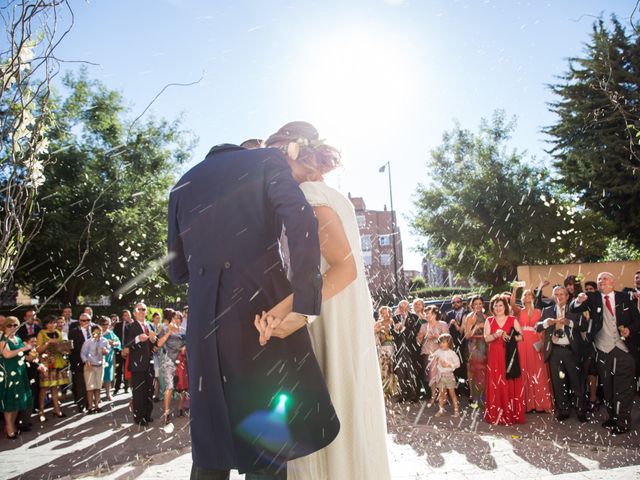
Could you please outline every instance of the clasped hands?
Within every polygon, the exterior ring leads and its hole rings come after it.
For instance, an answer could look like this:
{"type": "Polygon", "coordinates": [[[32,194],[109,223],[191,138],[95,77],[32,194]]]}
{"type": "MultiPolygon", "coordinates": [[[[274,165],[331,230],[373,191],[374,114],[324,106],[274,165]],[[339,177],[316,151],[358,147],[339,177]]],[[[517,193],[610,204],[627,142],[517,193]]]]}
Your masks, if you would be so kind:
{"type": "Polygon", "coordinates": [[[261,315],[256,314],[254,324],[259,333],[259,342],[262,347],[269,341],[271,337],[283,338],[287,337],[307,324],[305,316],[294,312],[287,314],[284,318],[280,318],[263,311],[261,315]]]}

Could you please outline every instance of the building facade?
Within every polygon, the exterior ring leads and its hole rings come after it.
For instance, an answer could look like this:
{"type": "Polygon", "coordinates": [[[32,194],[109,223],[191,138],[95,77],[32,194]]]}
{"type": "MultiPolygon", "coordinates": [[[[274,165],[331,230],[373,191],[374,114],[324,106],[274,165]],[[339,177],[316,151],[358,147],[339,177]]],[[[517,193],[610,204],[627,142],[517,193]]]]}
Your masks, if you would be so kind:
{"type": "Polygon", "coordinates": [[[402,243],[400,233],[396,226],[394,234],[392,226],[393,221],[392,214],[385,206],[383,211],[367,210],[364,200],[360,197],[352,197],[349,193],[349,197],[354,207],[360,233],[362,252],[369,286],[372,296],[376,299],[387,298],[394,295],[396,288],[401,297],[406,291],[405,279],[403,270],[402,243]]]}

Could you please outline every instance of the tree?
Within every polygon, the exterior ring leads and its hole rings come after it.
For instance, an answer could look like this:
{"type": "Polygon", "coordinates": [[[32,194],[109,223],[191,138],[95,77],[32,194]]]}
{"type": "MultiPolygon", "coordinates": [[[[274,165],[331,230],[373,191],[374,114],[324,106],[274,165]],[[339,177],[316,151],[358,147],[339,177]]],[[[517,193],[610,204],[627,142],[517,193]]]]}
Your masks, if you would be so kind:
{"type": "Polygon", "coordinates": [[[611,221],[612,234],[635,245],[640,246],[640,114],[640,37],[636,30],[629,36],[614,15],[609,29],[601,18],[593,24],[593,31],[582,58],[569,58],[569,72],[560,77],[562,82],[550,87],[559,99],[551,105],[551,110],[559,116],[557,122],[545,130],[552,138],[551,154],[555,157],[555,166],[563,177],[562,181],[587,207],[600,212],[611,221]]]}
{"type": "Polygon", "coordinates": [[[166,213],[169,188],[175,183],[177,167],[185,161],[192,145],[186,141],[190,137],[181,131],[179,119],[173,122],[152,119],[133,123],[125,120],[125,101],[121,94],[87,78],[86,70],[82,70],[78,75],[66,74],[63,83],[70,94],[63,100],[57,97],[53,107],[57,121],[49,136],[52,161],[46,166],[45,173],[48,181],[41,186],[39,204],[42,220],[42,226],[37,238],[30,246],[16,275],[20,282],[31,287],[31,292],[45,302],[54,299],[66,303],[75,303],[79,295],[92,297],[108,294],[123,302],[130,302],[137,298],[160,298],[177,294],[169,285],[162,268],[162,258],[166,251],[166,213]]]}
{"type": "Polygon", "coordinates": [[[433,150],[427,166],[431,183],[419,186],[415,203],[417,211],[412,223],[415,232],[424,237],[423,250],[434,263],[463,277],[470,278],[489,285],[499,286],[514,278],[518,264],[580,260],[602,253],[605,242],[596,235],[599,229],[591,226],[603,224],[592,213],[576,207],[572,200],[559,192],[547,169],[537,166],[535,159],[527,159],[516,151],[508,152],[506,146],[516,121],[506,122],[503,112],[497,111],[490,122],[482,121],[477,135],[456,125],[453,130],[444,134],[442,145],[433,150]]]}
{"type": "Polygon", "coordinates": [[[11,282],[16,268],[25,252],[26,247],[38,232],[40,225],[36,201],[39,189],[45,180],[43,172],[49,158],[47,133],[54,121],[49,108],[51,88],[51,82],[59,70],[59,62],[54,54],[56,48],[71,28],[73,14],[66,0],[36,1],[9,1],[0,8],[0,17],[4,26],[2,48],[0,56],[0,218],[0,290],[5,290],[11,282]],[[64,21],[64,14],[70,20],[64,21]]]}

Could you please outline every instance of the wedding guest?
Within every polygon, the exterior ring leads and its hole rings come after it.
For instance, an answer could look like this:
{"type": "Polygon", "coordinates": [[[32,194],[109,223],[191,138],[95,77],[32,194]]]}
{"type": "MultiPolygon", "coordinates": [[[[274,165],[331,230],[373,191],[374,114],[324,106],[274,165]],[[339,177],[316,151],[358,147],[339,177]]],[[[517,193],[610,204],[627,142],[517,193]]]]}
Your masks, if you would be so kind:
{"type": "Polygon", "coordinates": [[[439,349],[434,352],[430,358],[430,362],[434,364],[435,378],[435,385],[440,392],[439,399],[439,409],[435,416],[441,416],[445,414],[444,406],[447,398],[447,393],[454,407],[454,412],[453,417],[459,417],[458,399],[455,390],[457,381],[454,375],[454,370],[460,366],[459,356],[452,350],[453,343],[449,333],[443,333],[438,338],[439,349]]]}
{"type": "Polygon", "coordinates": [[[23,319],[23,323],[15,334],[25,343],[28,337],[32,335],[37,335],[41,328],[40,326],[35,323],[35,311],[32,309],[28,309],[24,314],[23,319]]]}
{"type": "Polygon", "coordinates": [[[108,341],[101,336],[102,330],[100,326],[94,325],[91,329],[91,338],[84,342],[81,352],[81,357],[84,364],[84,376],[87,394],[87,408],[89,414],[101,412],[100,401],[100,391],[103,382],[104,366],[104,360],[110,349],[108,341]]]}
{"type": "Polygon", "coordinates": [[[513,315],[517,318],[523,333],[523,340],[518,346],[521,371],[524,390],[525,412],[531,412],[550,413],[553,408],[553,400],[551,390],[551,385],[548,368],[543,355],[543,334],[536,332],[536,326],[540,320],[542,311],[534,307],[534,295],[530,289],[524,289],[521,297],[522,309],[516,303],[516,294],[519,287],[515,286],[511,298],[510,305],[513,315]]]}
{"type": "Polygon", "coordinates": [[[493,316],[489,317],[485,323],[484,334],[488,349],[485,408],[484,421],[496,425],[509,425],[525,422],[524,411],[525,407],[524,402],[522,380],[517,371],[513,373],[511,368],[517,356],[517,349],[507,358],[508,350],[507,345],[511,340],[522,341],[522,332],[516,317],[509,315],[509,300],[501,295],[496,295],[491,299],[489,308],[493,316]]]}
{"type": "MultiPolygon", "coordinates": [[[[586,386],[588,395],[587,412],[592,413],[599,409],[602,402],[601,394],[598,391],[598,374],[596,366],[596,350],[594,346],[587,341],[587,332],[582,330],[581,334],[585,342],[585,346],[583,367],[583,371],[586,376],[586,386]]],[[[597,283],[593,281],[585,281],[584,286],[585,292],[590,292],[594,293],[598,291],[597,283]]],[[[582,312],[583,321],[589,326],[590,315],[588,311],[582,312]]]]}
{"type": "Polygon", "coordinates": [[[394,335],[396,346],[396,350],[394,362],[395,369],[395,373],[398,379],[400,390],[400,399],[404,401],[417,401],[419,396],[418,387],[418,376],[415,365],[419,360],[419,348],[416,342],[416,336],[420,328],[420,326],[417,316],[409,311],[409,302],[406,300],[401,300],[398,306],[398,313],[393,317],[394,325],[394,335]]]}
{"type": "Polygon", "coordinates": [[[579,313],[589,310],[590,316],[590,324],[587,335],[587,341],[594,344],[597,351],[597,367],[609,417],[602,426],[610,429],[613,434],[622,434],[628,432],[631,426],[631,410],[634,392],[635,362],[633,352],[637,351],[637,338],[640,325],[640,313],[630,301],[629,296],[614,290],[615,278],[610,272],[601,272],[597,278],[599,293],[580,293],[571,304],[571,311],[579,313]]]}
{"type": "Polygon", "coordinates": [[[101,335],[107,342],[109,346],[109,351],[104,358],[103,379],[103,383],[105,390],[105,397],[107,401],[112,401],[111,391],[111,387],[114,377],[114,364],[115,352],[119,352],[122,347],[119,339],[115,333],[110,329],[111,321],[109,317],[103,316],[99,318],[101,330],[101,335]]]}
{"type": "Polygon", "coordinates": [[[70,306],[65,306],[58,317],[63,319],[63,324],[59,325],[57,329],[63,333],[67,337],[72,324],[73,323],[77,324],[77,320],[72,319],[72,310],[70,306]]]}
{"type": "Polygon", "coordinates": [[[567,292],[568,298],[567,303],[569,304],[577,295],[583,291],[580,281],[581,276],[569,275],[564,279],[564,286],[567,292]]]}
{"type": "MultiPolygon", "coordinates": [[[[126,353],[123,354],[124,347],[120,351],[116,351],[114,355],[115,370],[114,391],[114,395],[118,393],[122,386],[124,393],[128,393],[128,381],[126,380],[124,375],[126,359],[125,360],[126,353]]],[[[121,345],[124,346],[126,338],[126,330],[132,321],[130,310],[123,310],[121,313],[121,319],[112,324],[113,330],[121,345]]]]}
{"type": "Polygon", "coordinates": [[[184,348],[186,339],[184,334],[180,334],[180,328],[182,316],[179,312],[174,312],[174,316],[167,329],[160,332],[157,343],[158,349],[163,349],[162,362],[162,369],[164,388],[164,402],[163,423],[168,424],[170,417],[170,406],[175,384],[174,378],[176,375],[177,360],[181,350],[184,348]]]}
{"type": "Polygon", "coordinates": [[[31,345],[25,345],[21,338],[17,336],[16,332],[20,325],[19,320],[13,316],[7,316],[0,325],[3,333],[3,342],[2,357],[0,361],[0,370],[3,374],[0,389],[0,409],[4,415],[6,435],[8,439],[16,439],[18,435],[16,424],[17,415],[19,411],[31,411],[33,400],[26,369],[25,356],[31,349],[31,345]]]}
{"type": "Polygon", "coordinates": [[[460,367],[456,370],[455,375],[459,382],[457,386],[457,391],[461,394],[469,395],[469,389],[467,381],[467,360],[469,356],[468,349],[468,343],[464,331],[464,320],[468,313],[462,298],[460,295],[455,295],[451,298],[452,309],[447,312],[445,320],[449,326],[449,331],[453,341],[454,350],[460,359],[460,367]]]}
{"type": "Polygon", "coordinates": [[[189,397],[188,391],[189,387],[187,355],[186,345],[181,348],[176,361],[176,373],[175,390],[178,395],[178,416],[180,417],[184,416],[184,412],[189,409],[189,397]]]}
{"type": "Polygon", "coordinates": [[[431,355],[439,349],[438,338],[444,333],[449,333],[449,326],[443,321],[443,317],[438,307],[434,305],[430,305],[425,310],[427,322],[421,326],[416,340],[421,349],[421,361],[426,381],[430,388],[430,393],[431,399],[427,406],[429,408],[436,403],[436,394],[438,390],[436,364],[429,360],[431,355]]]}
{"type": "Polygon", "coordinates": [[[50,391],[55,416],[61,418],[67,416],[61,411],[59,397],[59,389],[70,382],[66,374],[67,363],[63,355],[63,353],[53,348],[57,343],[63,341],[62,333],[56,330],[56,326],[58,318],[54,315],[48,315],[44,318],[43,325],[43,329],[39,331],[37,338],[37,351],[40,356],[41,361],[47,368],[40,372],[38,405],[40,420],[45,422],[46,418],[44,412],[46,393],[50,391]]]}
{"type": "Polygon", "coordinates": [[[87,404],[87,394],[84,376],[84,362],[81,355],[82,348],[85,341],[91,338],[91,331],[90,318],[88,314],[82,313],[79,317],[78,323],[79,327],[70,329],[69,338],[72,343],[72,351],[69,357],[72,381],[72,389],[74,400],[79,412],[83,412],[87,404]]]}
{"type": "Polygon", "coordinates": [[[152,421],[153,399],[153,384],[154,372],[152,362],[152,348],[156,341],[155,333],[149,328],[145,320],[147,308],[144,303],[138,302],[134,311],[134,322],[128,327],[126,345],[129,349],[128,358],[128,368],[131,373],[131,381],[134,422],[141,426],[146,426],[152,421]]]}
{"type": "Polygon", "coordinates": [[[598,287],[596,282],[592,281],[586,281],[584,285],[585,287],[584,291],[586,292],[590,292],[594,293],[598,291],[598,287]]]}
{"type": "MultiPolygon", "coordinates": [[[[153,389],[153,402],[160,402],[159,394],[163,377],[161,376],[162,360],[163,351],[155,344],[152,349],[153,354],[152,359],[154,372],[153,389]]],[[[163,330],[160,314],[158,312],[154,312],[152,316],[152,322],[147,326],[157,337],[163,330]]]]}
{"type": "Polygon", "coordinates": [[[379,308],[379,319],[374,325],[374,332],[378,349],[382,386],[385,397],[391,398],[399,394],[397,382],[397,378],[394,372],[393,360],[395,352],[395,346],[393,329],[394,329],[391,313],[392,313],[391,307],[383,306],[379,308]]]}
{"type": "MultiPolygon", "coordinates": [[[[418,391],[420,397],[428,392],[428,384],[424,373],[423,372],[421,355],[419,354],[416,361],[414,361],[415,374],[418,381],[418,391]]],[[[412,303],[412,309],[414,314],[418,319],[419,325],[426,323],[427,319],[425,309],[425,305],[424,300],[420,298],[415,298],[412,303]]],[[[419,349],[418,353],[420,353],[419,349]]]]}
{"type": "Polygon", "coordinates": [[[565,287],[556,286],[551,293],[557,305],[545,308],[536,328],[540,332],[544,331],[544,359],[549,365],[555,398],[555,416],[558,421],[563,421],[569,418],[572,403],[576,410],[577,417],[580,422],[587,421],[584,403],[584,382],[582,369],[583,361],[584,344],[580,331],[581,327],[579,315],[568,310],[568,293],[565,287]],[[567,380],[573,393],[575,401],[571,402],[567,380]]]}
{"type": "Polygon", "coordinates": [[[485,397],[487,353],[487,346],[484,337],[484,326],[486,318],[484,314],[484,300],[479,294],[471,298],[469,302],[471,312],[467,315],[464,325],[464,335],[468,346],[467,375],[471,402],[470,406],[473,408],[479,408],[480,404],[484,405],[485,397]]]}

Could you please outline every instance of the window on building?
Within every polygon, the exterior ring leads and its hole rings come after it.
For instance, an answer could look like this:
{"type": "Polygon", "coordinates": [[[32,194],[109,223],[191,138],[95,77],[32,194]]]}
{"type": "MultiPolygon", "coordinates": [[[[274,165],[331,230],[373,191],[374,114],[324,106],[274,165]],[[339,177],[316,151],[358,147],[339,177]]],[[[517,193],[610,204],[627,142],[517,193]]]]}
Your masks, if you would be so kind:
{"type": "Polygon", "coordinates": [[[391,235],[380,235],[379,238],[379,245],[382,246],[387,246],[391,245],[391,235]]]}
{"type": "Polygon", "coordinates": [[[381,265],[383,266],[387,266],[391,265],[392,254],[381,254],[381,265]]]}
{"type": "Polygon", "coordinates": [[[357,220],[357,223],[359,228],[364,228],[366,225],[366,217],[363,215],[358,215],[356,216],[357,220]]]}
{"type": "Polygon", "coordinates": [[[372,255],[371,251],[363,251],[363,259],[365,266],[371,266],[372,264],[372,255]]]}
{"type": "Polygon", "coordinates": [[[372,247],[371,235],[361,235],[361,249],[364,251],[371,251],[372,247]]]}

